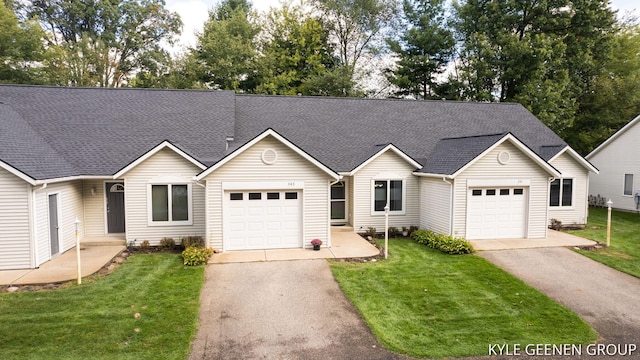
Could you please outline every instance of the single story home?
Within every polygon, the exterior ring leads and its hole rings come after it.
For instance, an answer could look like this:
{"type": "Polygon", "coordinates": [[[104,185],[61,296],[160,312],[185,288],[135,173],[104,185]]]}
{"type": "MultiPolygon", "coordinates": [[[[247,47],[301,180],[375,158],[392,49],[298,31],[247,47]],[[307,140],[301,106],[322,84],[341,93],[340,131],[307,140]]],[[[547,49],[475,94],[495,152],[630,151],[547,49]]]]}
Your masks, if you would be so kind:
{"type": "Polygon", "coordinates": [[[546,238],[549,220],[555,218],[567,223],[586,223],[588,174],[597,170],[521,105],[506,103],[241,95],[226,91],[82,88],[1,85],[0,96],[0,269],[34,268],[75,246],[75,219],[80,221],[79,236],[83,242],[116,239],[137,245],[146,240],[155,246],[163,237],[203,236],[209,246],[220,251],[281,248],[309,248],[316,237],[331,247],[331,226],[342,226],[361,233],[372,227],[384,232],[386,205],[389,212],[389,225],[398,228],[412,225],[468,239],[546,238]]]}
{"type": "Polygon", "coordinates": [[[602,171],[600,174],[595,173],[591,174],[589,182],[589,193],[594,202],[598,202],[601,207],[605,201],[611,200],[614,208],[629,211],[640,211],[640,157],[634,157],[640,154],[640,115],[639,115],[605,141],[585,157],[602,171]]]}

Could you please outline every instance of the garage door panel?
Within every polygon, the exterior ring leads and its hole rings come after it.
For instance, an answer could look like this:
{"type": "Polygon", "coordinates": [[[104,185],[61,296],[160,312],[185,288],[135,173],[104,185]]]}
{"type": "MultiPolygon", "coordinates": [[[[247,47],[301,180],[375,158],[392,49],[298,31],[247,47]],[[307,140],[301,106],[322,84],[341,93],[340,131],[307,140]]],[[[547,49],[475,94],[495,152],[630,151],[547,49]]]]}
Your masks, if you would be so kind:
{"type": "Polygon", "coordinates": [[[225,205],[228,211],[225,215],[225,249],[230,250],[238,250],[301,247],[302,243],[302,205],[300,193],[293,191],[270,191],[236,191],[225,193],[225,205]]]}
{"type": "Polygon", "coordinates": [[[467,221],[467,239],[517,238],[524,238],[525,216],[526,213],[525,202],[524,188],[516,188],[520,190],[515,192],[515,188],[490,188],[488,189],[469,189],[467,221]]]}

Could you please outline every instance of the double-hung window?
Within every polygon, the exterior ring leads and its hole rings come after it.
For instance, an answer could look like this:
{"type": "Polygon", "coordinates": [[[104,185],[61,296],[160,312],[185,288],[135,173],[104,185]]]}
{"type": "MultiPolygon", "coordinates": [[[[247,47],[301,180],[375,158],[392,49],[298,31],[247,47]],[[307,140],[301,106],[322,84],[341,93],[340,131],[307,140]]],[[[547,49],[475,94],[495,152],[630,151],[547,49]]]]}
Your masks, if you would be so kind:
{"type": "Polygon", "coordinates": [[[405,210],[404,198],[404,180],[398,180],[390,179],[388,180],[373,180],[373,186],[372,207],[373,209],[372,213],[377,214],[384,213],[384,209],[388,202],[390,214],[404,214],[405,210]]]}
{"type": "Polygon", "coordinates": [[[551,207],[572,207],[573,183],[573,179],[556,179],[551,182],[550,189],[550,199],[549,203],[551,207]]]}
{"type": "Polygon", "coordinates": [[[149,184],[148,190],[149,220],[149,225],[192,225],[192,213],[191,184],[149,184]]]}

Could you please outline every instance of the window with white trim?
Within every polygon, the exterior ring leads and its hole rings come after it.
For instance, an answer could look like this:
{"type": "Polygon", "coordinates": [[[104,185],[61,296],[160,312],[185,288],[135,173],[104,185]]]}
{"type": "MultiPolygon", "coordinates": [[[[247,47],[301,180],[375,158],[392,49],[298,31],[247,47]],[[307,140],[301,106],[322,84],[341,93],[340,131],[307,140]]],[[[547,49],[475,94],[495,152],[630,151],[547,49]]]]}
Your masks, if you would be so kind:
{"type": "Polygon", "coordinates": [[[624,183],[623,194],[629,196],[633,195],[633,174],[625,174],[624,177],[624,183]]]}
{"type": "Polygon", "coordinates": [[[191,184],[148,184],[149,225],[192,225],[192,193],[191,184]]]}
{"type": "Polygon", "coordinates": [[[396,213],[397,214],[404,214],[405,209],[404,208],[405,180],[400,180],[391,179],[387,180],[373,180],[372,201],[372,213],[384,213],[384,208],[388,202],[390,214],[396,213]]]}
{"type": "Polygon", "coordinates": [[[550,187],[550,198],[549,205],[552,207],[572,207],[573,185],[573,179],[556,179],[551,182],[550,187]]]}

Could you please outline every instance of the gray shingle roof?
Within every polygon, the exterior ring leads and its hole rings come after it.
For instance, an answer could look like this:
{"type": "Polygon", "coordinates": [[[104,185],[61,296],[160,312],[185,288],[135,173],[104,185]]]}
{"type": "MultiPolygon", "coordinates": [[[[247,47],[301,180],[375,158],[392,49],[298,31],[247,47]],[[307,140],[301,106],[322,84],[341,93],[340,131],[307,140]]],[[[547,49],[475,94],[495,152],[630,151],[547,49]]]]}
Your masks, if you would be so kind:
{"type": "Polygon", "coordinates": [[[224,91],[76,88],[2,85],[0,91],[0,159],[37,180],[78,175],[112,175],[166,139],[205,165],[210,165],[270,127],[336,172],[349,172],[380,150],[379,145],[391,143],[411,157],[437,173],[450,172],[495,138],[477,135],[511,133],[546,160],[553,156],[551,145],[561,149],[567,144],[519,104],[478,103],[446,101],[428,101],[239,95],[224,91]],[[232,135],[234,139],[227,151],[226,139],[232,135]],[[467,138],[459,141],[451,138],[467,138]]]}
{"type": "MultiPolygon", "coordinates": [[[[245,142],[259,132],[270,127],[336,171],[345,172],[352,170],[372,155],[375,145],[392,143],[414,159],[430,159],[435,147],[443,138],[470,137],[486,134],[504,134],[510,132],[536,152],[543,145],[567,144],[521,105],[509,103],[484,103],[445,101],[422,101],[382,99],[354,99],[315,97],[297,97],[238,95],[236,99],[236,114],[235,141],[245,142]]],[[[440,165],[445,168],[455,167],[456,163],[440,165]]],[[[469,139],[468,146],[473,144],[469,139]]]]}
{"type": "Polygon", "coordinates": [[[226,148],[226,136],[233,134],[234,108],[233,92],[223,91],[187,91],[135,89],[76,88],[28,86],[0,86],[0,101],[13,111],[12,115],[0,116],[0,130],[18,134],[8,147],[3,139],[0,159],[36,179],[82,175],[112,175],[166,139],[198,160],[208,165],[220,159],[226,148]],[[33,137],[34,147],[20,146],[16,143],[28,141],[33,137]]]}
{"type": "Polygon", "coordinates": [[[449,138],[438,141],[426,162],[420,172],[424,173],[441,174],[451,175],[468,163],[505,136],[507,134],[490,134],[488,135],[473,136],[467,137],[449,138]]]}

